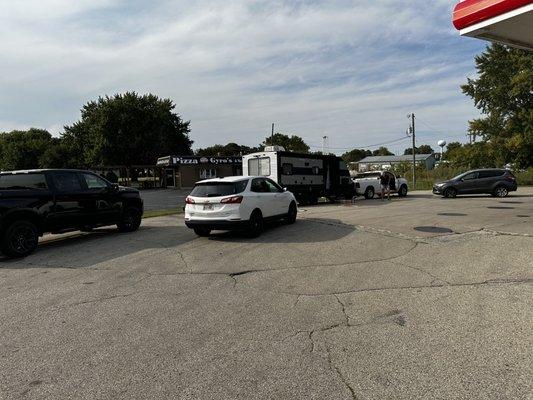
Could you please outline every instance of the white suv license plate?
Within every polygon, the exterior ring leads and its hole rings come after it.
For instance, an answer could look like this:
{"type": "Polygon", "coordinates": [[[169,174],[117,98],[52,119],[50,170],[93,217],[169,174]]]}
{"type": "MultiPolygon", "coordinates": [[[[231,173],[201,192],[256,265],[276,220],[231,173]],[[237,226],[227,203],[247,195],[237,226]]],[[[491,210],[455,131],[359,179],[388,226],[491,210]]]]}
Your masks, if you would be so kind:
{"type": "Polygon", "coordinates": [[[212,204],[204,204],[203,206],[203,210],[206,211],[210,211],[214,210],[214,205],[212,204]]]}

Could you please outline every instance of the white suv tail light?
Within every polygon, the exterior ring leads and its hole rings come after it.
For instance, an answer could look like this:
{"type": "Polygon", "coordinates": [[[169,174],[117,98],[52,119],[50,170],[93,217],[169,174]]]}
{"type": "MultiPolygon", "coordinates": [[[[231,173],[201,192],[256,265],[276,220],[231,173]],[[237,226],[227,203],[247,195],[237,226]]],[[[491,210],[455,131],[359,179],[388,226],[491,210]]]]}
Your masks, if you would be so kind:
{"type": "Polygon", "coordinates": [[[226,198],[225,198],[220,201],[221,204],[238,204],[242,203],[243,197],[244,196],[234,196],[226,198]]]}

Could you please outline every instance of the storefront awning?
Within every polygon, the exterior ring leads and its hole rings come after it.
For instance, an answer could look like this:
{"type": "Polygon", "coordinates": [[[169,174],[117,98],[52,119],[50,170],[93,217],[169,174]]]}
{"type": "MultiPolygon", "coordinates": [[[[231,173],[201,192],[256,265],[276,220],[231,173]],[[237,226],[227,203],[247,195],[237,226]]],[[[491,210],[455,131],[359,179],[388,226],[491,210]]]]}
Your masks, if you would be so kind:
{"type": "Polygon", "coordinates": [[[459,30],[461,35],[468,36],[501,43],[516,47],[533,50],[533,0],[465,0],[456,5],[453,14],[453,24],[459,30]]]}

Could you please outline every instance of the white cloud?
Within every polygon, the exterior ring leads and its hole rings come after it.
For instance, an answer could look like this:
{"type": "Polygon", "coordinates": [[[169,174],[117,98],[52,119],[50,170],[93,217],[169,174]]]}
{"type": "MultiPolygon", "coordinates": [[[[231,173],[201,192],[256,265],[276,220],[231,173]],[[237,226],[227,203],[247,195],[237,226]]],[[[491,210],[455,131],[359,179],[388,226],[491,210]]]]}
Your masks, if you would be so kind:
{"type": "Polygon", "coordinates": [[[333,147],[356,146],[394,139],[406,129],[405,113],[413,111],[437,128],[458,134],[466,133],[467,120],[476,115],[475,109],[460,92],[459,86],[473,70],[473,55],[482,48],[482,44],[458,37],[450,23],[451,2],[441,0],[432,2],[399,0],[333,1],[175,1],[36,1],[10,2],[0,17],[1,53],[0,131],[23,126],[57,127],[76,121],[82,104],[101,95],[134,90],[173,98],[182,117],[191,120],[193,138],[199,146],[232,140],[251,145],[260,142],[268,132],[271,122],[276,122],[279,130],[297,134],[315,144],[326,131],[333,147]]]}

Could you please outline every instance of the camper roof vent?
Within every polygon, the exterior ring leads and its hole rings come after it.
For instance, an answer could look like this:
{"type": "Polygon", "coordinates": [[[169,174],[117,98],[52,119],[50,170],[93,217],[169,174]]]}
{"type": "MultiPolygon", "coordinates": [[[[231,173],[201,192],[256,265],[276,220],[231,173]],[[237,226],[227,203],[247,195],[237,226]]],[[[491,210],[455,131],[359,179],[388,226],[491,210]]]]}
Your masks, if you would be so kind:
{"type": "Polygon", "coordinates": [[[285,151],[285,148],[282,146],[265,146],[264,149],[265,152],[274,152],[285,151]]]}

